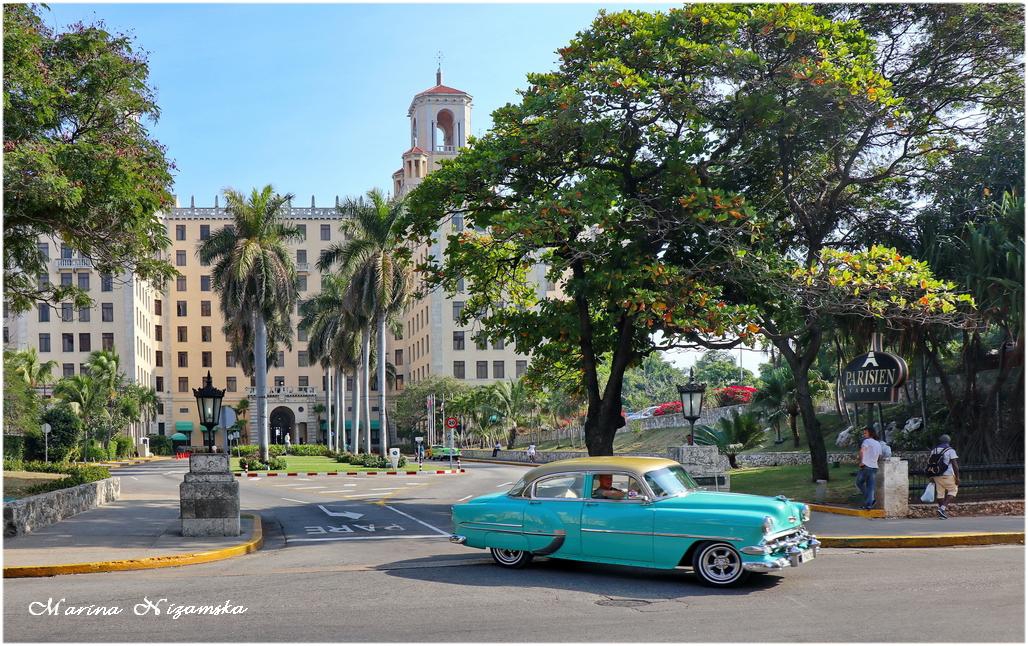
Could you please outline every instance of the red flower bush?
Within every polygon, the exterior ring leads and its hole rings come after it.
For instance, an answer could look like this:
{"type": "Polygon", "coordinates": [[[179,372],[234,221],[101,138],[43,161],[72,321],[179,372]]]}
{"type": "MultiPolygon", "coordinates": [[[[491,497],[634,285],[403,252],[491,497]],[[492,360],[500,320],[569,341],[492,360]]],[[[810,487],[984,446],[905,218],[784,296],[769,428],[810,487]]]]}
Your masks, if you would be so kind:
{"type": "Polygon", "coordinates": [[[665,402],[659,405],[655,410],[653,414],[654,417],[672,414],[681,414],[683,409],[682,402],[680,401],[672,401],[670,402],[665,402]]]}
{"type": "Polygon", "coordinates": [[[728,406],[750,404],[757,389],[749,386],[731,385],[713,392],[718,406],[728,406]]]}

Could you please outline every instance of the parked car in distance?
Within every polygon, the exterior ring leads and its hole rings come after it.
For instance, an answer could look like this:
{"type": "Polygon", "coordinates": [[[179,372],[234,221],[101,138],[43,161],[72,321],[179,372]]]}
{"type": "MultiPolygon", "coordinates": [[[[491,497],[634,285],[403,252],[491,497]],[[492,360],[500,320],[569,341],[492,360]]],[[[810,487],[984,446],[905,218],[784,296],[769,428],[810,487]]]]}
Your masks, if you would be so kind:
{"type": "Polygon", "coordinates": [[[806,563],[818,555],[820,543],[802,524],[810,518],[809,506],[780,497],[770,497],[701,490],[679,463],[659,457],[583,457],[549,463],[528,471],[509,491],[488,494],[452,506],[453,535],[450,542],[490,551],[496,564],[510,568],[524,567],[536,556],[663,569],[690,566],[703,583],[717,587],[735,585],[751,573],[775,572],[806,563]]]}
{"type": "Polygon", "coordinates": [[[651,406],[629,414],[626,418],[627,421],[630,421],[644,419],[652,417],[658,406],[651,406]]]}
{"type": "Polygon", "coordinates": [[[461,456],[461,450],[457,447],[452,448],[441,445],[432,445],[429,449],[426,455],[429,459],[448,459],[450,456],[457,457],[461,456]]]}

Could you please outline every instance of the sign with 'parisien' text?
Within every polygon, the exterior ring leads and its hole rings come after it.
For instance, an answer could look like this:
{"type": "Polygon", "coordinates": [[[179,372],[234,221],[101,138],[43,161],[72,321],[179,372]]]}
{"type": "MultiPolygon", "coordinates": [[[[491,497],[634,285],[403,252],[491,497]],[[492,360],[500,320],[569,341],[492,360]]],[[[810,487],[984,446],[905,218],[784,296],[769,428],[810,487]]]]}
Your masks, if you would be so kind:
{"type": "Polygon", "coordinates": [[[908,367],[901,357],[883,351],[871,351],[861,355],[849,362],[842,373],[843,399],[849,403],[890,403],[898,401],[899,388],[905,383],[908,375],[908,367]]]}

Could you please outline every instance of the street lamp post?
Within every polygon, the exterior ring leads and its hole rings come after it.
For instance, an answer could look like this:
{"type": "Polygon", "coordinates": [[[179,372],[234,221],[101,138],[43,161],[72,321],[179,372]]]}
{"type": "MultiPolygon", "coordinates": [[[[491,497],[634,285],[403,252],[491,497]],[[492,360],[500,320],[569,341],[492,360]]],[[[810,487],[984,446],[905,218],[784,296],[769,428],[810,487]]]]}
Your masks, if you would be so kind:
{"type": "Polygon", "coordinates": [[[220,417],[221,406],[225,391],[217,389],[212,386],[212,378],[209,370],[207,375],[203,380],[203,387],[192,389],[197,402],[201,424],[205,429],[204,434],[208,451],[213,453],[214,435],[214,429],[218,424],[220,417]]]}
{"type": "Polygon", "coordinates": [[[700,417],[702,412],[703,396],[706,388],[706,384],[697,383],[694,378],[692,369],[690,369],[690,380],[685,386],[677,385],[683,407],[683,415],[690,424],[690,433],[688,437],[688,445],[694,445],[694,424],[700,417]]]}

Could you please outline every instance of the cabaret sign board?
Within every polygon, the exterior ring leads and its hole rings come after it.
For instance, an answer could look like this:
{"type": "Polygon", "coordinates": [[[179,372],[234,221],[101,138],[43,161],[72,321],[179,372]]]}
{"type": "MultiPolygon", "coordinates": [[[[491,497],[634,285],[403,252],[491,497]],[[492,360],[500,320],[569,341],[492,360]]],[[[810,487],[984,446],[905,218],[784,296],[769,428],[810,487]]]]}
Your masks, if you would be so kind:
{"type": "Polygon", "coordinates": [[[849,362],[843,371],[841,382],[844,400],[848,403],[893,403],[898,401],[900,389],[908,377],[908,367],[902,358],[890,353],[879,351],[871,351],[861,355],[849,362]]]}

